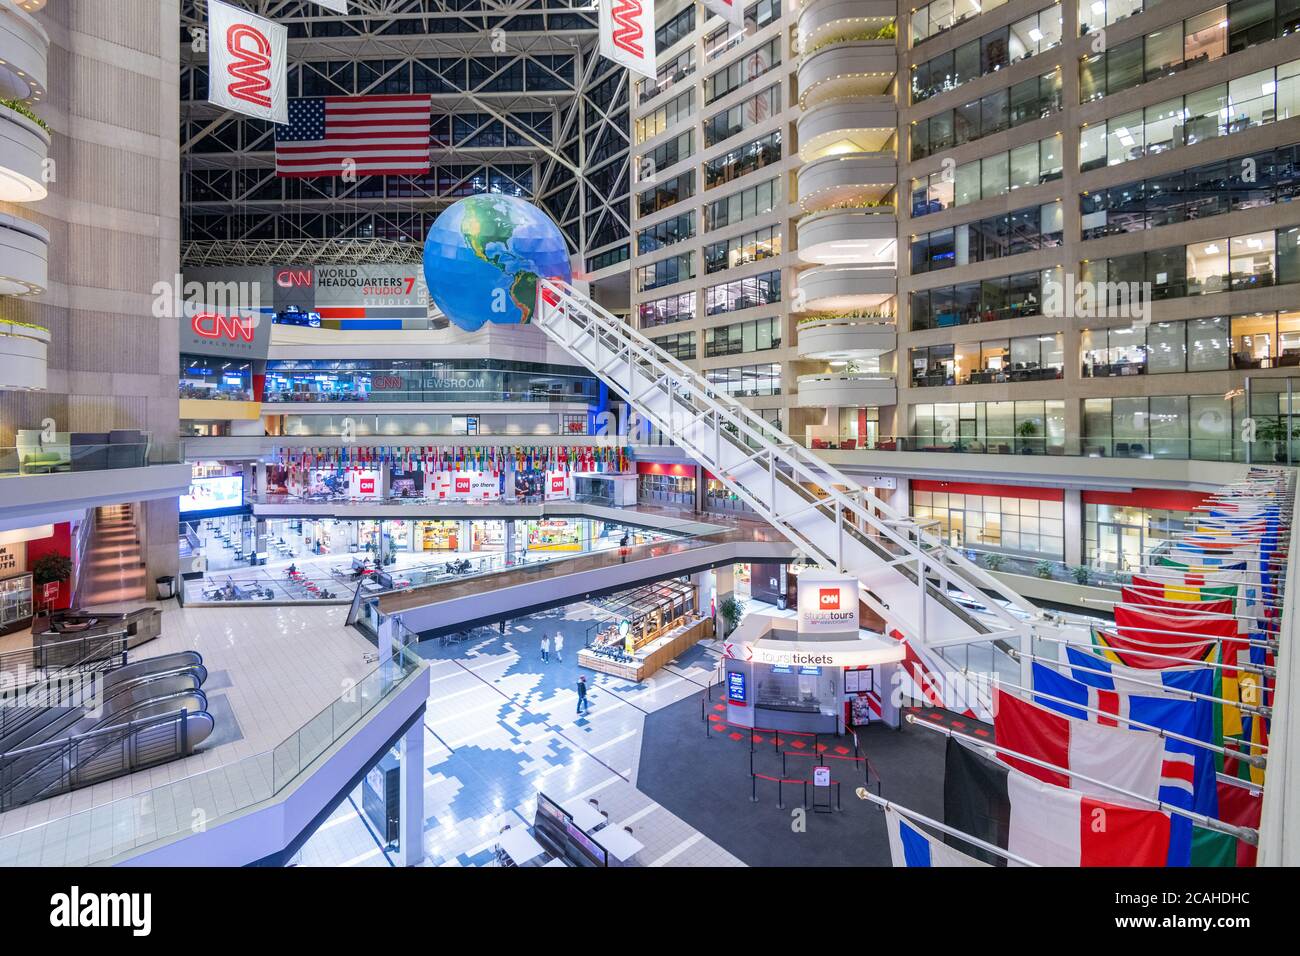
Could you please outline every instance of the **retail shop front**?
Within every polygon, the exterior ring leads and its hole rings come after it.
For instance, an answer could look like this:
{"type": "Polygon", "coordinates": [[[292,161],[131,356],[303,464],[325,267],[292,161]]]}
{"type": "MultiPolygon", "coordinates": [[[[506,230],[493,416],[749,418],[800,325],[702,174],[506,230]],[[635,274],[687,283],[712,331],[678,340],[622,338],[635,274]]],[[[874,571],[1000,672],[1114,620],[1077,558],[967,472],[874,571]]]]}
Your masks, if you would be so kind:
{"type": "Polygon", "coordinates": [[[892,691],[905,648],[898,642],[860,627],[859,582],[854,578],[806,573],[798,576],[796,617],[774,612],[754,612],[747,615],[725,644],[724,676],[728,721],[736,726],[814,734],[840,734],[850,727],[879,721],[898,728],[899,715],[892,691]]]}

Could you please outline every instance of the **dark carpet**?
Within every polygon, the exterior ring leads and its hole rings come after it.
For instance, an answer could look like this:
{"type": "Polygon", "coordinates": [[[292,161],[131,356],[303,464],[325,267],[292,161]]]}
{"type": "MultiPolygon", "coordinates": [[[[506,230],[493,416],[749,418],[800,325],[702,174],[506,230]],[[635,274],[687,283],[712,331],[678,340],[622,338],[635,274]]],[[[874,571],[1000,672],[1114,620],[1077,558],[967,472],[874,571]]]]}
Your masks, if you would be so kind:
{"type": "MultiPolygon", "coordinates": [[[[853,794],[863,782],[861,765],[841,760],[825,760],[840,785],[842,812],[824,813],[812,812],[813,786],[808,787],[810,810],[802,813],[803,786],[784,784],[784,809],[779,808],[776,782],[758,779],[758,802],[751,802],[750,747],[746,731],[715,722],[711,737],[706,737],[701,715],[702,692],[647,716],[637,783],[639,789],[750,866],[890,866],[883,810],[853,794]]],[[[858,730],[860,746],[871,762],[871,791],[876,792],[879,778],[885,798],[941,820],[945,737],[905,723],[900,732],[876,724],[858,730]]],[[[774,751],[771,736],[763,733],[753,755],[754,772],[781,778],[783,758],[774,751]]],[[[812,768],[819,760],[793,755],[787,757],[786,778],[812,779],[812,768]]],[[[810,751],[813,738],[781,737],[787,751],[810,751]]],[[[841,746],[852,756],[852,738],[820,738],[833,754],[841,746]]],[[[823,790],[817,802],[826,803],[823,790]]]]}

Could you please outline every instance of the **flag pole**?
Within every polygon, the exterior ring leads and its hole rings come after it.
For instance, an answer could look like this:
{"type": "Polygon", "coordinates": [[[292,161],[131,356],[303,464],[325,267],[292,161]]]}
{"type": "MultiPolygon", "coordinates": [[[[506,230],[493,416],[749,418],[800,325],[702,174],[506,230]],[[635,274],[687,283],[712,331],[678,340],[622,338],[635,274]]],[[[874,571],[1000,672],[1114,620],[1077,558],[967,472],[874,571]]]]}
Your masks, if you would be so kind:
{"type": "MultiPolygon", "coordinates": [[[[1263,677],[1275,676],[1275,668],[1265,668],[1260,665],[1226,664],[1219,662],[1197,660],[1145,651],[1107,646],[1105,649],[1117,654],[1128,654],[1170,662],[1177,666],[1192,666],[1231,670],[1257,674],[1263,677]]],[[[1035,635],[1036,639],[1077,648],[1092,653],[1098,649],[1094,646],[1042,635],[1035,635]]],[[[1112,635],[1122,639],[1122,635],[1112,635]]],[[[1156,671],[1162,668],[1151,668],[1156,671]]],[[[1070,666],[1076,665],[1066,663],[1070,666]]]]}
{"type": "Polygon", "coordinates": [[[1063,775],[1110,790],[1131,800],[1135,800],[1154,807],[1159,810],[1181,816],[1204,828],[1211,829],[1233,836],[1251,845],[1258,846],[1258,831],[1250,828],[1238,827],[1193,811],[1171,805],[1164,801],[1137,793],[1107,782],[1093,778],[1010,749],[940,726],[919,720],[914,714],[907,714],[906,719],[910,723],[981,748],[985,748],[1063,775]]]}
{"type": "MultiPolygon", "coordinates": [[[[1041,698],[1113,720],[1121,721],[1142,731],[1149,731],[1161,737],[1174,740],[1225,756],[1232,757],[1262,768],[1266,766],[1266,758],[1241,753],[1209,742],[1200,740],[1117,714],[1110,713],[1090,706],[1049,694],[1039,690],[1032,690],[1006,681],[995,675],[994,688],[1007,688],[1028,695],[1032,698],[1041,698]]],[[[964,668],[962,673],[970,673],[968,668],[964,668]]]]}
{"type": "Polygon", "coordinates": [[[1045,665],[1060,666],[1112,679],[1116,684],[1124,683],[1158,690],[1162,696],[1188,700],[1202,700],[1218,704],[1231,706],[1254,715],[1272,718],[1272,708],[1265,705],[1255,706],[1163,684],[1158,684],[1123,675],[1117,677],[1110,672],[1081,665],[1042,657],[1012,648],[1004,652],[1018,661],[1022,656],[1045,665]]]}
{"type": "Polygon", "coordinates": [[[883,809],[891,810],[916,822],[922,823],[943,833],[964,841],[972,845],[1024,866],[1037,867],[1042,866],[1007,850],[939,822],[929,817],[873,794],[865,787],[858,787],[855,793],[858,798],[875,804],[883,809]]]}
{"type": "Polygon", "coordinates": [[[1113,622],[1106,622],[1101,625],[1092,625],[1095,630],[1103,630],[1123,638],[1119,631],[1149,634],[1157,634],[1182,637],[1188,639],[1182,642],[1171,642],[1163,645],[1157,642],[1135,640],[1140,643],[1150,646],[1176,646],[1180,643],[1227,643],[1239,645],[1243,648],[1248,647],[1260,647],[1266,650],[1277,650],[1279,645],[1276,641],[1260,640],[1237,636],[1232,637],[1164,629],[1151,628],[1117,624],[1113,622]]]}

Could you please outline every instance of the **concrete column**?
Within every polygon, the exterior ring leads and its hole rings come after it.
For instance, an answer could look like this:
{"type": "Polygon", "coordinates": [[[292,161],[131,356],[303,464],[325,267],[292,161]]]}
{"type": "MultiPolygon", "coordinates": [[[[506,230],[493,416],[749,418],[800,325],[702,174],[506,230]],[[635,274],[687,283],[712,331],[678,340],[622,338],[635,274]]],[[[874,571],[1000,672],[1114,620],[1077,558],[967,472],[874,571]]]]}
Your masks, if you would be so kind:
{"type": "Polygon", "coordinates": [[[697,465],[695,468],[695,500],[694,509],[697,513],[705,510],[706,500],[706,476],[705,469],[701,466],[697,465]]]}
{"type": "Polygon", "coordinates": [[[408,551],[412,552],[416,552],[420,549],[417,544],[417,538],[416,523],[414,519],[406,521],[407,531],[408,551]]]}
{"type": "MultiPolygon", "coordinates": [[[[728,597],[732,597],[734,593],[734,565],[726,565],[713,570],[716,605],[720,609],[723,603],[728,597]]],[[[715,620],[715,631],[721,636],[725,637],[726,623],[719,610],[715,620]]]]}
{"type": "Polygon", "coordinates": [[[1064,546],[1064,559],[1066,564],[1073,567],[1085,564],[1092,556],[1083,554],[1083,508],[1081,500],[1081,491],[1074,489],[1066,489],[1064,493],[1063,524],[1064,546]]]}
{"type": "Polygon", "coordinates": [[[155,579],[165,575],[178,576],[180,572],[178,551],[176,543],[179,533],[178,501],[173,498],[148,501],[139,504],[136,510],[141,513],[141,533],[142,555],[146,569],[146,592],[150,599],[156,598],[155,579]]]}
{"type": "Polygon", "coordinates": [[[504,533],[503,537],[504,547],[504,559],[506,564],[510,564],[514,562],[515,558],[516,544],[516,520],[508,518],[504,520],[504,533]]]}
{"type": "Polygon", "coordinates": [[[463,519],[459,522],[458,543],[457,552],[468,552],[473,550],[472,543],[472,521],[463,519]]]}
{"type": "Polygon", "coordinates": [[[706,617],[709,615],[710,599],[714,585],[714,576],[712,571],[706,570],[694,573],[691,579],[696,588],[696,613],[706,617]]]}
{"type": "Polygon", "coordinates": [[[581,548],[584,553],[591,552],[593,536],[591,519],[584,518],[579,520],[581,532],[580,533],[581,548]]]}
{"type": "Polygon", "coordinates": [[[377,491],[380,498],[387,498],[391,492],[391,465],[387,462],[381,462],[379,468],[379,479],[377,491]]]}
{"type": "Polygon", "coordinates": [[[400,745],[400,818],[399,849],[400,865],[406,867],[418,865],[424,858],[423,832],[425,819],[424,804],[424,725],[422,720],[416,720],[403,736],[400,745]]]}
{"type": "Polygon", "coordinates": [[[391,549],[385,532],[385,522],[381,520],[377,522],[378,526],[378,535],[377,558],[380,567],[384,566],[388,555],[391,549]]]}
{"type": "Polygon", "coordinates": [[[261,499],[267,494],[268,482],[268,463],[259,461],[254,463],[253,467],[254,471],[254,491],[257,498],[261,499]]]}

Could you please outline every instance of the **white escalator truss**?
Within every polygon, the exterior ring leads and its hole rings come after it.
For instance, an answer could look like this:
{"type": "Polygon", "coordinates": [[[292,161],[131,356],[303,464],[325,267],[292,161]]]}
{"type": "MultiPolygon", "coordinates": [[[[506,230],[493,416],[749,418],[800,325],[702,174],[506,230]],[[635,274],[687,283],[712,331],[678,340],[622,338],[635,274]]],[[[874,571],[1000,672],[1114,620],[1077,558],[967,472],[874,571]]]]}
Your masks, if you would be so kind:
{"type": "Polygon", "coordinates": [[[821,567],[858,577],[864,584],[862,599],[926,659],[923,649],[942,657],[944,647],[980,642],[1026,649],[1033,629],[1046,621],[1038,609],[971,561],[726,394],[719,391],[625,323],[560,281],[540,279],[535,321],[546,334],[602,379],[635,410],[726,484],[737,495],[821,567]],[[966,594],[990,608],[983,619],[951,601],[950,591],[966,594]],[[987,598],[988,593],[1004,600],[1010,608],[987,598]]]}

